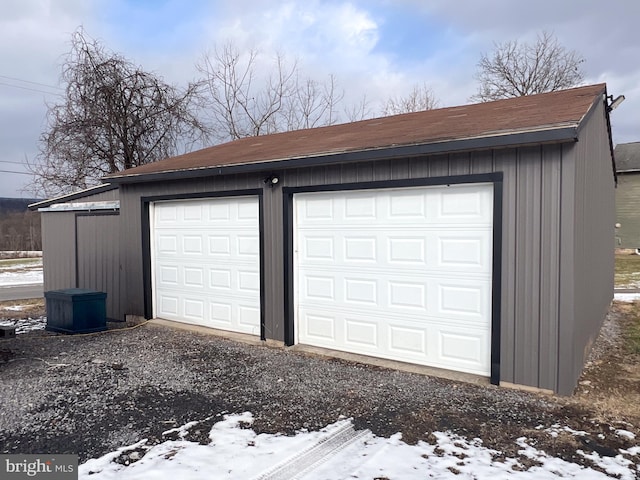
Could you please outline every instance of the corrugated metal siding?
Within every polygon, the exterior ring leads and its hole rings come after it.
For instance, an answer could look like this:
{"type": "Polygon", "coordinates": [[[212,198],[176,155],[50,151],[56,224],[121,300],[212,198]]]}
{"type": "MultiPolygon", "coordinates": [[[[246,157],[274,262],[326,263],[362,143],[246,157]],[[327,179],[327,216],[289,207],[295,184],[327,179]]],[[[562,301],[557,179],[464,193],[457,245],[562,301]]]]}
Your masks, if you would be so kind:
{"type": "Polygon", "coordinates": [[[76,215],[77,266],[77,287],[95,290],[107,293],[106,306],[107,319],[124,320],[124,315],[121,308],[122,293],[120,287],[119,215],[76,215]]]}
{"type": "Polygon", "coordinates": [[[637,173],[618,174],[618,184],[615,195],[616,207],[616,223],[620,223],[620,228],[616,229],[616,248],[640,248],[640,172],[637,173]]]}
{"type": "MultiPolygon", "coordinates": [[[[120,304],[123,296],[120,287],[119,232],[119,220],[117,215],[88,215],[77,211],[41,212],[43,243],[44,291],[72,288],[88,288],[107,292],[107,317],[115,319],[123,319],[124,314],[120,304]]],[[[118,189],[86,196],[70,202],[77,203],[119,200],[118,189]]]]}
{"type": "MultiPolygon", "coordinates": [[[[613,297],[614,252],[612,247],[615,233],[615,206],[614,181],[611,164],[610,146],[607,138],[604,105],[600,104],[582,130],[576,148],[574,168],[575,186],[573,196],[575,207],[573,217],[563,218],[563,223],[569,223],[573,229],[572,245],[563,242],[569,249],[562,252],[563,256],[572,256],[570,261],[563,261],[563,268],[571,269],[565,277],[573,277],[573,292],[569,292],[562,302],[572,301],[573,305],[565,306],[565,310],[572,310],[573,314],[563,319],[560,341],[561,346],[558,391],[563,394],[571,393],[593,343],[598,334],[613,297]]],[[[567,192],[571,190],[570,185],[563,185],[567,192]]]]}
{"type": "MultiPolygon", "coordinates": [[[[277,187],[264,189],[265,315],[267,338],[284,340],[283,318],[284,314],[282,197],[280,186],[289,187],[459,175],[496,172],[504,172],[503,214],[501,380],[555,390],[557,386],[559,313],[558,274],[560,231],[561,172],[564,155],[575,147],[571,144],[476,152],[420,158],[389,160],[298,169],[276,172],[281,178],[277,187]]],[[[264,188],[264,175],[251,174],[143,184],[125,184],[121,186],[122,263],[128,267],[123,279],[126,296],[125,313],[144,315],[141,214],[141,197],[148,196],[201,193],[241,189],[264,188]]]]}
{"type": "Polygon", "coordinates": [[[44,282],[44,291],[72,288],[76,288],[75,227],[75,212],[56,212],[54,213],[41,213],[43,252],[44,282]]]}
{"type": "Polygon", "coordinates": [[[106,201],[119,200],[119,194],[118,189],[112,190],[92,195],[87,195],[87,196],[72,202],[87,202],[106,201]]]}

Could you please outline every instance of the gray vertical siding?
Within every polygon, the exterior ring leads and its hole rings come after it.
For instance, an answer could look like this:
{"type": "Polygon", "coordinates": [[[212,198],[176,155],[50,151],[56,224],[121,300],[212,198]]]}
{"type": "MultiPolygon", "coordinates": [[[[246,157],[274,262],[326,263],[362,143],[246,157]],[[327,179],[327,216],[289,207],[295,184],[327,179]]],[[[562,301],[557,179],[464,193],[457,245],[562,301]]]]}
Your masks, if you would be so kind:
{"type": "MultiPolygon", "coordinates": [[[[88,215],[80,211],[45,211],[41,213],[43,240],[44,291],[74,288],[85,288],[107,292],[107,317],[114,319],[122,319],[124,314],[121,305],[122,297],[120,275],[119,242],[119,220],[117,215],[103,215],[99,210],[88,215]]],[[[87,196],[71,201],[71,203],[80,203],[118,200],[118,189],[87,196]]]]}
{"type": "Polygon", "coordinates": [[[120,287],[119,215],[76,215],[77,274],[77,287],[95,290],[107,293],[106,306],[106,314],[108,319],[124,320],[121,305],[122,293],[120,287]]]}
{"type": "Polygon", "coordinates": [[[574,314],[563,320],[563,327],[560,338],[562,363],[559,373],[558,391],[563,394],[570,394],[581,372],[586,358],[603,322],[613,297],[614,252],[612,246],[615,233],[615,195],[609,139],[600,133],[607,130],[603,104],[599,104],[580,133],[580,137],[575,149],[574,174],[571,180],[562,178],[573,185],[567,185],[567,191],[573,186],[574,216],[564,219],[573,230],[571,240],[572,246],[565,244],[569,249],[562,254],[571,256],[569,261],[563,263],[563,267],[570,269],[567,275],[573,279],[573,289],[563,302],[573,302],[568,306],[574,314]]]}
{"type": "Polygon", "coordinates": [[[284,296],[283,201],[281,186],[293,187],[438,177],[503,172],[503,203],[501,269],[501,352],[500,381],[568,393],[573,389],[585,355],[598,330],[612,296],[613,183],[604,112],[600,105],[582,130],[580,142],[440,155],[428,157],[372,161],[272,171],[280,176],[280,183],[271,189],[262,182],[266,174],[241,174],[172,181],[121,185],[121,262],[128,267],[121,279],[124,298],[123,311],[127,314],[144,315],[142,197],[148,197],[255,189],[263,189],[264,311],[266,338],[284,341],[284,296]]]}
{"type": "Polygon", "coordinates": [[[638,212],[640,204],[640,172],[636,173],[618,173],[618,185],[615,193],[616,209],[616,223],[620,223],[620,228],[616,229],[616,248],[640,248],[640,216],[638,212]]]}
{"type": "Polygon", "coordinates": [[[42,232],[44,279],[44,291],[72,288],[76,288],[75,227],[75,212],[44,212],[41,214],[42,232]]]}
{"type": "Polygon", "coordinates": [[[328,184],[338,184],[498,172],[504,172],[504,200],[502,270],[502,300],[501,377],[503,381],[537,386],[547,389],[555,389],[557,359],[555,354],[541,358],[538,352],[552,353],[557,342],[557,293],[552,290],[558,280],[543,280],[543,275],[549,275],[558,256],[558,237],[557,206],[560,196],[560,183],[554,176],[560,169],[563,146],[553,146],[466,153],[420,158],[388,160],[295,169],[278,172],[281,182],[274,188],[264,187],[264,174],[211,177],[201,179],[139,184],[122,184],[121,189],[121,221],[122,263],[127,266],[123,290],[126,294],[125,314],[144,315],[144,295],[142,249],[142,197],[227,191],[242,189],[263,188],[264,259],[265,303],[264,308],[267,338],[284,341],[284,302],[283,219],[281,186],[295,187],[328,184]],[[549,334],[542,342],[539,337],[549,334]]]}

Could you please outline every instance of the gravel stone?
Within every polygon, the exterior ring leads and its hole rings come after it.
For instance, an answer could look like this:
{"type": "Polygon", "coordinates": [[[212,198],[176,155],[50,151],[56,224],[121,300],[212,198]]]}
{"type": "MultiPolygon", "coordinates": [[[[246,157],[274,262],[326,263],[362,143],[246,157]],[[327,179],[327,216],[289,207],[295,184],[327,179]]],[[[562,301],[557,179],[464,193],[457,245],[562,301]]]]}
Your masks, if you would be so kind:
{"type": "MultiPolygon", "coordinates": [[[[198,419],[202,422],[188,431],[187,440],[207,443],[209,429],[225,413],[252,412],[256,421],[251,427],[258,432],[292,434],[302,429],[317,430],[344,417],[352,418],[357,429],[369,429],[378,436],[388,436],[401,431],[405,442],[433,441],[432,432],[448,430],[471,438],[480,438],[485,446],[501,451],[501,455],[518,456],[517,437],[533,438],[537,448],[578,463],[589,462],[575,450],[610,452],[633,445],[631,439],[610,435],[610,425],[594,420],[591,411],[556,397],[488,386],[474,385],[336,359],[323,358],[288,349],[249,345],[209,335],[149,324],[132,329],[112,330],[91,335],[73,336],[34,331],[0,342],[0,453],[76,453],[82,462],[146,438],[149,446],[177,436],[162,433],[198,419]],[[587,432],[584,437],[562,441],[543,430],[557,424],[587,432]]],[[[639,433],[633,426],[626,429],[639,433]]]]}

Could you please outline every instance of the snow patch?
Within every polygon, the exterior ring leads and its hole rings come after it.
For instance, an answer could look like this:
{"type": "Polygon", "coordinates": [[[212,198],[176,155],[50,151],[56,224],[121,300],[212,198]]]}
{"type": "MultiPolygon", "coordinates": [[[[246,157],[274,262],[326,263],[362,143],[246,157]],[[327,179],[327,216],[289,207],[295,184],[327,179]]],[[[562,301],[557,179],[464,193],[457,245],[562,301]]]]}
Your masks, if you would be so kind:
{"type": "Polygon", "coordinates": [[[614,296],[614,300],[624,302],[633,302],[637,300],[640,300],[640,293],[615,293],[614,296]]]}
{"type": "Polygon", "coordinates": [[[636,436],[635,434],[629,431],[621,429],[617,429],[614,433],[619,436],[630,440],[634,440],[636,436]]]}
{"type": "MultiPolygon", "coordinates": [[[[623,450],[615,457],[600,457],[597,453],[577,452],[606,473],[553,457],[529,444],[526,437],[519,438],[516,442],[520,449],[518,458],[505,458],[502,453],[483,446],[480,439],[470,440],[450,432],[434,432],[435,444],[420,442],[415,446],[403,443],[401,433],[385,438],[369,435],[341,450],[301,478],[307,479],[340,480],[348,478],[399,478],[409,480],[431,478],[484,478],[537,480],[558,478],[593,479],[605,479],[612,475],[624,480],[635,478],[636,470],[632,462],[622,455],[640,455],[640,446],[623,450]],[[521,462],[522,457],[534,461],[535,465],[527,469],[521,462]]],[[[258,434],[248,427],[254,422],[250,412],[226,416],[211,428],[208,445],[185,441],[183,433],[199,422],[192,422],[166,432],[176,432],[182,439],[148,447],[145,440],[86,462],[79,467],[79,478],[96,480],[117,479],[194,480],[204,478],[229,479],[244,479],[259,478],[272,467],[299,451],[303,451],[351,421],[342,419],[318,432],[301,431],[294,436],[258,434]],[[127,451],[146,449],[145,456],[127,466],[114,461],[127,451]]],[[[549,432],[567,432],[577,435],[585,434],[560,425],[553,425],[549,432]]]]}

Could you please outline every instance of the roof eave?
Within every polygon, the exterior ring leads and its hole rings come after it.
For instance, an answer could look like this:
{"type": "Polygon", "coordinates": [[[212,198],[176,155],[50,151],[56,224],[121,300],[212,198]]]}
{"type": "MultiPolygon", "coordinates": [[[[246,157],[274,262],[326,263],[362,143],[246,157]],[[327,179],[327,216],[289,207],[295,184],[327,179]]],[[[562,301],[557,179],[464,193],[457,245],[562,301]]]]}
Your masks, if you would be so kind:
{"type": "Polygon", "coordinates": [[[28,205],[29,210],[37,210],[41,208],[45,208],[57,203],[66,202],[84,197],[89,195],[93,195],[117,189],[119,187],[110,183],[107,183],[99,185],[82,190],[52,198],[28,205]]]}
{"type": "Polygon", "coordinates": [[[495,148],[505,148],[535,144],[574,142],[578,140],[578,124],[574,125],[490,136],[475,137],[438,142],[391,146],[378,148],[286,158],[247,163],[200,167],[189,169],[172,170],[145,174],[128,174],[124,172],[104,178],[113,184],[139,183],[190,178],[206,175],[216,175],[246,173],[301,167],[308,167],[341,163],[414,157],[495,148]]]}

